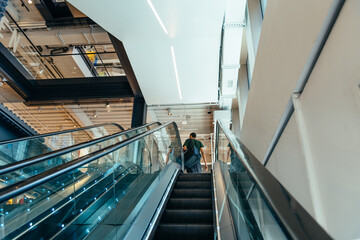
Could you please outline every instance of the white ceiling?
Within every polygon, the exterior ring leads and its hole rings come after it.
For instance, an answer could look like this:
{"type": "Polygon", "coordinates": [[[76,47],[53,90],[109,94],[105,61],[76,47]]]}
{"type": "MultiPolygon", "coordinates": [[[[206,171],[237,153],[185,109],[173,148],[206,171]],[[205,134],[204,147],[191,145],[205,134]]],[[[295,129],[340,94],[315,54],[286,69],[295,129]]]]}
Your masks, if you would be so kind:
{"type": "Polygon", "coordinates": [[[167,1],[153,0],[152,3],[168,32],[166,35],[146,0],[119,1],[115,0],[104,1],[90,0],[85,1],[77,0],[68,1],[91,18],[109,32],[123,42],[133,68],[147,104],[169,104],[217,102],[218,92],[219,51],[221,31],[225,9],[226,0],[209,2],[204,0],[199,1],[181,0],[167,1]],[[174,49],[183,100],[179,96],[171,52],[171,45],[174,49]]]}

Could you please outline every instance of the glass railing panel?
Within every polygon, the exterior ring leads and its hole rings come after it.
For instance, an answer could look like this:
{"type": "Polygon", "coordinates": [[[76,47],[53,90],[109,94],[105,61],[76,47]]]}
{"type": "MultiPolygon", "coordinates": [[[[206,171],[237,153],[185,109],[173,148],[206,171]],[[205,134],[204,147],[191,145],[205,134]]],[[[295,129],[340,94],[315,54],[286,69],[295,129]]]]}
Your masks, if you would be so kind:
{"type": "Polygon", "coordinates": [[[31,239],[41,239],[41,237],[46,237],[43,239],[47,239],[47,229],[60,229],[64,227],[67,221],[66,214],[74,209],[73,198],[74,200],[74,191],[73,182],[83,178],[87,175],[75,171],[71,171],[49,181],[15,197],[5,202],[0,204],[0,216],[1,220],[0,229],[1,239],[15,239],[13,238],[27,239],[28,234],[31,234],[31,239]],[[45,227],[41,226],[43,233],[39,235],[38,231],[32,231],[35,229],[39,229],[38,223],[42,221],[45,223],[45,227]],[[55,217],[57,220],[55,223],[51,217],[55,217]]]}
{"type": "MultiPolygon", "coordinates": [[[[173,143],[174,152],[180,153],[181,145],[173,125],[168,125],[163,128],[103,156],[42,184],[5,202],[1,203],[0,222],[1,237],[7,239],[18,237],[20,239],[83,239],[97,229],[104,233],[104,238],[111,236],[119,237],[126,233],[140,210],[149,193],[149,188],[164,167],[167,147],[173,143]],[[24,214],[24,210],[29,212],[32,214],[24,214]]],[[[48,176],[48,172],[43,172],[44,176],[48,176]]]]}
{"type": "Polygon", "coordinates": [[[221,170],[223,176],[227,191],[226,191],[236,233],[239,239],[287,239],[279,224],[273,216],[271,210],[262,196],[258,191],[255,183],[243,165],[237,152],[233,148],[223,130],[219,127],[218,132],[218,145],[217,160],[219,161],[221,170]]]}
{"type": "Polygon", "coordinates": [[[116,208],[116,228],[109,232],[107,237],[116,236],[117,239],[121,239],[129,229],[136,217],[149,194],[148,189],[156,178],[165,167],[165,159],[168,147],[173,143],[174,153],[178,153],[180,156],[181,148],[181,143],[179,138],[177,137],[174,125],[168,125],[168,126],[157,131],[134,143],[128,152],[130,157],[137,166],[140,166],[142,177],[137,179],[136,185],[131,193],[125,196],[122,201],[120,201],[116,208]]]}
{"type": "Polygon", "coordinates": [[[257,224],[262,234],[264,239],[288,239],[284,234],[278,224],[276,219],[274,217],[273,213],[268,206],[264,200],[260,192],[256,187],[250,193],[248,200],[250,208],[254,215],[257,224]]]}
{"type": "Polygon", "coordinates": [[[83,148],[52,158],[27,166],[5,174],[0,175],[0,188],[2,188],[16,183],[30,177],[34,176],[43,172],[50,169],[73,160],[104,148],[115,144],[130,137],[143,133],[147,131],[147,127],[142,127],[129,132],[125,132],[125,133],[111,139],[100,142],[92,145],[88,147],[83,148]]]}
{"type": "Polygon", "coordinates": [[[117,126],[113,125],[99,126],[88,129],[78,130],[71,132],[64,133],[60,133],[55,135],[22,140],[17,141],[9,143],[0,144],[0,165],[5,165],[14,162],[23,160],[32,157],[51,152],[60,149],[71,146],[88,141],[106,136],[113,132],[117,130],[117,132],[122,131],[117,126]]]}

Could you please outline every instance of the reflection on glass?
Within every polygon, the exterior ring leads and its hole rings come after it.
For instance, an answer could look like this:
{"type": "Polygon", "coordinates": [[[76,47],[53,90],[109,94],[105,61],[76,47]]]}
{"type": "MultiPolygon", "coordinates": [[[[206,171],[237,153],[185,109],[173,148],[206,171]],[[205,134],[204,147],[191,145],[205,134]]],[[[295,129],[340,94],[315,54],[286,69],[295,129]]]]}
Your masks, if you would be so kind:
{"type": "Polygon", "coordinates": [[[0,144],[0,165],[5,165],[14,162],[23,160],[32,157],[47,153],[67,147],[99,138],[121,131],[121,129],[116,125],[106,125],[104,126],[100,126],[87,129],[73,131],[73,132],[62,133],[50,136],[35,138],[27,140],[22,140],[10,143],[0,144]]]}
{"type": "MultiPolygon", "coordinates": [[[[30,177],[34,176],[43,172],[50,169],[73,160],[104,148],[116,144],[125,139],[136,135],[145,132],[149,127],[143,127],[120,135],[111,139],[97,143],[87,147],[71,152],[37,163],[16,170],[2,175],[0,175],[0,181],[2,181],[2,184],[0,184],[0,188],[2,188],[16,183],[30,177]]],[[[111,128],[107,128],[106,134],[108,134],[113,127],[113,124],[111,128]]],[[[98,133],[99,133],[98,129],[90,129],[98,133]]],[[[101,133],[105,135],[105,131],[101,133]]],[[[102,136],[101,134],[97,136],[102,136]]],[[[119,128],[116,130],[119,131],[119,128]]]]}
{"type": "Polygon", "coordinates": [[[67,172],[9,200],[0,204],[0,237],[8,239],[16,238],[23,239],[82,239],[96,232],[101,232],[105,238],[114,237],[119,238],[124,235],[142,207],[142,203],[147,199],[146,191],[164,168],[168,145],[173,144],[174,152],[181,153],[181,143],[177,139],[173,125],[169,125],[157,131],[121,148],[71,171],[67,172]]]}
{"type": "MultiPolygon", "coordinates": [[[[225,183],[227,191],[227,195],[237,236],[240,239],[287,239],[273,216],[271,211],[258,190],[252,179],[241,162],[239,155],[230,143],[223,130],[219,127],[218,138],[218,159],[225,183]]],[[[236,142],[236,138],[232,140],[236,142]]]]}

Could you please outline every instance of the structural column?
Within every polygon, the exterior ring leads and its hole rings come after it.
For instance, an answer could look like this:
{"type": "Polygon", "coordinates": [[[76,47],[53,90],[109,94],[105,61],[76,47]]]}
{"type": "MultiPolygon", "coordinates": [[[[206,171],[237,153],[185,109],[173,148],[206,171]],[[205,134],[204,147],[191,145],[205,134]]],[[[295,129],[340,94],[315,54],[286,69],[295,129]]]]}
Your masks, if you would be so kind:
{"type": "Polygon", "coordinates": [[[140,126],[145,124],[146,120],[146,114],[147,110],[146,103],[143,97],[135,97],[134,100],[133,109],[131,126],[132,128],[140,126]]]}

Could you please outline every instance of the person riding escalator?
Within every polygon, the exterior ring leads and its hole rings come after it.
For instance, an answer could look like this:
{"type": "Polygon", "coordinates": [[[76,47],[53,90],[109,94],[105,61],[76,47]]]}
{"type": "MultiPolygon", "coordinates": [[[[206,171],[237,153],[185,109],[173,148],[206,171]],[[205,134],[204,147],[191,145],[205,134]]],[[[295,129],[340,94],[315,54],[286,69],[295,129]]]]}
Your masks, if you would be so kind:
{"type": "Polygon", "coordinates": [[[205,170],[206,172],[208,168],[207,166],[205,154],[203,149],[204,145],[200,141],[196,139],[196,133],[194,132],[190,134],[189,139],[187,139],[183,145],[184,154],[185,166],[187,173],[201,173],[201,162],[200,164],[201,157],[203,158],[205,165],[205,170]]]}

